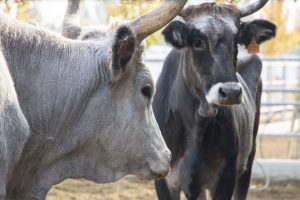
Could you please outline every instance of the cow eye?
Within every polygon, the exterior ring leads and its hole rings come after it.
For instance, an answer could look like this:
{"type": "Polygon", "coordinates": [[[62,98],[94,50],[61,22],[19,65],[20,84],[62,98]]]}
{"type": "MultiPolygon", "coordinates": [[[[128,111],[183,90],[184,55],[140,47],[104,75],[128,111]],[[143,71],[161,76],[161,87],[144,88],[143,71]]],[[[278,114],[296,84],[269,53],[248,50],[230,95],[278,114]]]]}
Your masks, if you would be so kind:
{"type": "Polygon", "coordinates": [[[196,50],[203,50],[207,47],[206,46],[205,42],[201,39],[195,39],[193,42],[193,48],[196,50]]]}
{"type": "Polygon", "coordinates": [[[150,84],[146,84],[141,90],[142,93],[145,97],[150,98],[151,98],[153,91],[152,86],[150,84]]]}

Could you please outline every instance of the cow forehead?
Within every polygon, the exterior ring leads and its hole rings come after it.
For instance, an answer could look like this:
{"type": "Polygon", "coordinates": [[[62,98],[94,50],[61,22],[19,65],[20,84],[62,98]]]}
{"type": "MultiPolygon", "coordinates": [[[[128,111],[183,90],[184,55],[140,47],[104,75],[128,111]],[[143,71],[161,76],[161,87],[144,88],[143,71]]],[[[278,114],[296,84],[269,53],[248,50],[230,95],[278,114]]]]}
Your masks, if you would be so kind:
{"type": "Polygon", "coordinates": [[[218,17],[208,15],[204,15],[196,18],[191,19],[189,23],[190,24],[203,33],[210,33],[208,34],[214,33],[218,34],[227,33],[235,34],[238,32],[238,28],[236,24],[236,20],[232,17],[228,16],[218,17]]]}

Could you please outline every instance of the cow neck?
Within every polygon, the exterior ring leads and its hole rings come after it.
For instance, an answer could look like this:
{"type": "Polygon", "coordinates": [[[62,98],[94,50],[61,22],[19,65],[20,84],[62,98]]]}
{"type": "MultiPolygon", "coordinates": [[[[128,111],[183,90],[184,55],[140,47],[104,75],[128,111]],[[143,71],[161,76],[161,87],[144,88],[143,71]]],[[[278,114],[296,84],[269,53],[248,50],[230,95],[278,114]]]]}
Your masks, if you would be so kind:
{"type": "MultiPolygon", "coordinates": [[[[12,177],[8,183],[7,195],[19,195],[15,199],[44,199],[51,186],[63,180],[67,177],[79,178],[93,177],[93,174],[86,174],[82,168],[87,167],[84,165],[75,167],[72,159],[68,160],[62,159],[69,153],[70,155],[73,150],[80,145],[78,141],[84,143],[85,140],[72,136],[73,131],[69,126],[61,128],[67,124],[76,124],[76,120],[80,120],[80,114],[88,102],[89,96],[98,85],[106,81],[105,77],[109,77],[103,67],[103,71],[99,70],[99,65],[105,65],[108,61],[101,59],[101,54],[105,54],[105,49],[96,48],[95,45],[89,44],[79,41],[71,41],[39,29],[41,28],[25,24],[9,19],[5,16],[1,15],[0,20],[0,38],[4,55],[14,82],[21,108],[31,128],[31,133],[25,146],[19,162],[13,170],[12,177]],[[69,167],[68,171],[60,169],[63,162],[69,167]],[[60,106],[65,103],[69,105],[65,106],[60,106]],[[60,150],[63,143],[63,151],[60,150]],[[82,81],[81,82],[81,78],[86,78],[82,81]],[[90,58],[89,55],[95,55],[90,58]],[[52,153],[47,155],[48,151],[52,153]],[[84,50],[85,54],[81,54],[84,50]],[[57,134],[60,133],[61,137],[57,134]]],[[[107,174],[103,175],[101,173],[98,177],[106,177],[107,174]]]]}
{"type": "Polygon", "coordinates": [[[61,131],[59,127],[55,127],[52,125],[59,126],[66,122],[58,121],[64,119],[73,120],[68,116],[78,116],[81,111],[77,108],[84,108],[84,101],[94,90],[100,84],[99,81],[105,81],[105,73],[98,70],[100,55],[95,57],[95,54],[102,54],[93,45],[78,41],[71,41],[47,32],[38,27],[25,24],[9,19],[5,16],[1,16],[0,25],[1,30],[0,35],[3,51],[11,74],[13,78],[21,107],[32,128],[35,133],[44,133],[48,131],[57,132],[61,131]]]}

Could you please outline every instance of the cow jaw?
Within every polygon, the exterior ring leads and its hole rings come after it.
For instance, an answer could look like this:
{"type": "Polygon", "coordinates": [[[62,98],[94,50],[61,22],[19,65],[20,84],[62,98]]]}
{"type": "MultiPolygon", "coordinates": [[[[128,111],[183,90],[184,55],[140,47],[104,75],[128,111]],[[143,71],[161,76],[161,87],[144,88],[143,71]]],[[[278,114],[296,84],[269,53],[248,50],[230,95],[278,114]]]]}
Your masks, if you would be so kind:
{"type": "Polygon", "coordinates": [[[202,99],[199,106],[198,110],[198,114],[202,117],[206,117],[205,118],[209,117],[213,117],[217,115],[218,111],[218,106],[213,104],[209,104],[206,100],[207,99],[202,99]]]}
{"type": "Polygon", "coordinates": [[[217,115],[218,113],[218,106],[213,104],[208,103],[208,101],[206,99],[204,94],[202,93],[198,93],[199,106],[198,110],[198,114],[202,117],[213,117],[217,115]]]}

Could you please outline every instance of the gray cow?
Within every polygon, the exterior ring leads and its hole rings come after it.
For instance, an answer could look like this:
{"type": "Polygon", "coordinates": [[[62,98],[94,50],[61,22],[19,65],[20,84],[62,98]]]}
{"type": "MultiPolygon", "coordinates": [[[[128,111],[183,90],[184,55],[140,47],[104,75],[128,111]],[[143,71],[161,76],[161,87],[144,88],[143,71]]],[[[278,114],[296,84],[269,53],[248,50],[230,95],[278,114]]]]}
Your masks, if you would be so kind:
{"type": "Polygon", "coordinates": [[[0,173],[0,199],[5,199],[6,194],[6,190],[5,186],[9,176],[11,175],[13,166],[15,165],[19,158],[24,145],[29,135],[29,127],[27,122],[23,114],[19,105],[16,93],[12,79],[6,64],[5,60],[1,51],[0,52],[0,173]]]}
{"type": "MultiPolygon", "coordinates": [[[[4,167],[11,170],[5,182],[6,194],[6,199],[44,199],[51,186],[60,182],[67,178],[83,178],[100,183],[105,183],[115,181],[128,174],[132,174],[145,179],[152,179],[167,175],[170,167],[170,153],[161,135],[152,111],[151,102],[154,89],[152,79],[148,70],[141,61],[142,48],[140,43],[143,39],[163,26],[175,17],[187,1],[167,1],[157,8],[134,20],[122,25],[115,26],[109,30],[109,36],[97,41],[78,41],[67,39],[44,30],[40,27],[19,22],[1,14],[0,19],[0,39],[3,52],[10,73],[14,82],[20,106],[29,126],[29,136],[22,149],[22,145],[12,147],[22,151],[20,158],[15,165],[4,167]]],[[[18,141],[26,137],[26,120],[22,129],[24,133],[15,132],[18,141]]],[[[6,177],[6,171],[0,171],[1,177],[6,177]]]]}
{"type": "Polygon", "coordinates": [[[263,20],[257,20],[242,22],[241,18],[251,14],[265,5],[268,0],[259,0],[239,8],[235,6],[210,3],[189,6],[180,13],[184,20],[171,22],[163,32],[166,41],[174,47],[165,60],[162,72],[157,83],[157,91],[154,97],[153,109],[160,128],[167,144],[171,151],[173,156],[171,173],[166,178],[156,181],[156,190],[160,200],[180,200],[180,192],[183,191],[189,200],[204,199],[209,196],[214,200],[229,200],[233,197],[237,200],[246,200],[251,174],[252,164],[255,153],[255,140],[258,128],[261,92],[262,87],[260,77],[262,66],[261,60],[255,55],[249,54],[238,57],[238,45],[248,46],[251,40],[260,44],[276,35],[276,26],[270,22],[263,20]]]}

